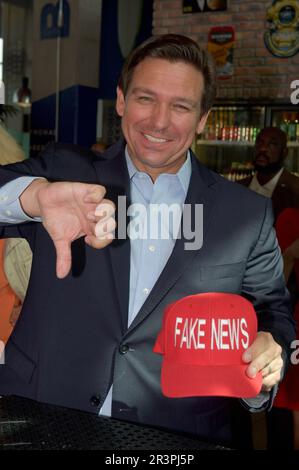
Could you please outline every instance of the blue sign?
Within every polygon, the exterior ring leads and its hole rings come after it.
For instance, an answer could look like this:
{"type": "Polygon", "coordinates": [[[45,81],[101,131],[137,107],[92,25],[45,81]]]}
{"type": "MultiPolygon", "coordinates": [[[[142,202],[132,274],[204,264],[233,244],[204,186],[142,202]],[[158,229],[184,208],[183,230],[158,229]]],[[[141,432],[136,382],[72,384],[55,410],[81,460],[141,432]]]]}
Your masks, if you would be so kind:
{"type": "MultiPolygon", "coordinates": [[[[104,99],[111,99],[115,100],[116,96],[116,88],[122,66],[124,61],[123,48],[120,43],[122,36],[120,29],[123,31],[125,27],[131,29],[130,18],[124,18],[120,7],[122,3],[126,3],[122,0],[102,0],[102,14],[100,64],[100,81],[99,85],[100,91],[100,97],[104,99]],[[120,28],[120,22],[124,22],[124,25],[120,28]]],[[[152,35],[152,30],[153,0],[139,0],[140,6],[140,12],[134,11],[140,16],[139,26],[136,30],[131,45],[131,50],[152,35]]],[[[136,27],[136,21],[132,18],[132,22],[136,27]]]]}
{"type": "Polygon", "coordinates": [[[60,37],[68,37],[70,33],[70,8],[69,4],[67,0],[62,0],[62,14],[60,19],[59,16],[59,8],[60,4],[59,0],[56,4],[47,3],[43,8],[41,13],[40,28],[41,35],[41,39],[48,39],[60,37]],[[61,24],[58,23],[61,21],[61,24]]]}

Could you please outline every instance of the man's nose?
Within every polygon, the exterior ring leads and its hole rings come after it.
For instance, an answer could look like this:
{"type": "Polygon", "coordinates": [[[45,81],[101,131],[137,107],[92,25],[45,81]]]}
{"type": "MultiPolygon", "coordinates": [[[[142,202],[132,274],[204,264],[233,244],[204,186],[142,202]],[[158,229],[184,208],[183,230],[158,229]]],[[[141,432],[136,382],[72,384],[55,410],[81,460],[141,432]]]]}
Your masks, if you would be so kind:
{"type": "Polygon", "coordinates": [[[262,141],[255,144],[257,145],[255,146],[256,150],[260,151],[264,151],[266,150],[268,146],[265,142],[262,141]]]}
{"type": "Polygon", "coordinates": [[[155,105],[154,111],[152,117],[153,123],[153,127],[158,130],[162,130],[167,128],[169,126],[170,120],[170,111],[167,105],[165,104],[160,104],[160,103],[155,105]]]}
{"type": "Polygon", "coordinates": [[[264,152],[266,149],[265,145],[263,144],[256,144],[255,147],[255,153],[264,152]]]}

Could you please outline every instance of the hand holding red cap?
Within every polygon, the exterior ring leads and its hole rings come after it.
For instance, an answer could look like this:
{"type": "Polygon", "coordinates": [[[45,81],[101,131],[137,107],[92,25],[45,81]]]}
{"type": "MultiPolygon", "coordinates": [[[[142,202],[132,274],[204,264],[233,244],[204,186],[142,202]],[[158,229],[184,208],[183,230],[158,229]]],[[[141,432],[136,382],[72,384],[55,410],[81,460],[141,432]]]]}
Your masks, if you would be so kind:
{"type": "Polygon", "coordinates": [[[256,396],[261,391],[262,381],[262,373],[257,371],[253,378],[246,373],[248,366],[242,357],[245,351],[256,358],[256,350],[261,350],[261,339],[254,347],[254,341],[257,335],[257,320],[255,311],[251,303],[239,295],[223,293],[205,293],[186,297],[170,305],[165,311],[162,328],[155,344],[154,352],[164,354],[161,373],[161,386],[163,394],[168,397],[215,396],[230,396],[247,398],[256,396]]]}
{"type": "Polygon", "coordinates": [[[281,373],[283,365],[282,355],[282,349],[280,345],[276,343],[270,333],[261,331],[257,333],[257,337],[248,350],[243,353],[243,361],[250,364],[246,370],[246,374],[253,379],[260,370],[263,379],[262,384],[262,391],[269,392],[281,379],[281,373]]]}

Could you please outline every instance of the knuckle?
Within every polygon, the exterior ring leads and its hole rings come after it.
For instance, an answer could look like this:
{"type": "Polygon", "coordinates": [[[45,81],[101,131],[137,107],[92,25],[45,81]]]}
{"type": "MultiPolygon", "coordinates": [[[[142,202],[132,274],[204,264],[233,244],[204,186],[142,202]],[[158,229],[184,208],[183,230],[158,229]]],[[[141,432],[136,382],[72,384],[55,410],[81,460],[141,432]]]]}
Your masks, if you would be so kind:
{"type": "Polygon", "coordinates": [[[98,204],[95,210],[95,215],[99,217],[104,218],[108,216],[111,217],[115,212],[115,210],[113,206],[110,202],[109,200],[103,199],[100,204],[98,204]]]}
{"type": "Polygon", "coordinates": [[[103,186],[101,185],[99,186],[101,190],[101,194],[103,194],[103,197],[106,193],[106,188],[103,186]]]}
{"type": "Polygon", "coordinates": [[[264,356],[265,362],[265,367],[269,365],[271,362],[273,358],[273,355],[269,352],[265,352],[264,356]]]}
{"type": "Polygon", "coordinates": [[[270,377],[265,377],[267,378],[264,378],[262,383],[263,385],[263,390],[266,391],[270,391],[277,382],[276,381],[273,377],[269,378],[270,377]]]}
{"type": "Polygon", "coordinates": [[[281,357],[282,353],[282,347],[278,344],[277,343],[276,352],[277,350],[277,355],[280,355],[281,357]]]}
{"type": "Polygon", "coordinates": [[[283,367],[283,360],[280,360],[278,365],[279,369],[279,373],[282,369],[283,367]]]}
{"type": "Polygon", "coordinates": [[[111,218],[109,222],[109,228],[110,230],[114,230],[115,229],[117,224],[116,223],[115,219],[113,218],[111,218]]]}
{"type": "Polygon", "coordinates": [[[264,332],[264,335],[268,342],[269,342],[273,341],[273,337],[271,333],[269,332],[264,332]]]}
{"type": "Polygon", "coordinates": [[[106,202],[109,208],[109,212],[111,215],[115,213],[116,209],[115,205],[112,201],[108,200],[106,200],[106,202]]]}

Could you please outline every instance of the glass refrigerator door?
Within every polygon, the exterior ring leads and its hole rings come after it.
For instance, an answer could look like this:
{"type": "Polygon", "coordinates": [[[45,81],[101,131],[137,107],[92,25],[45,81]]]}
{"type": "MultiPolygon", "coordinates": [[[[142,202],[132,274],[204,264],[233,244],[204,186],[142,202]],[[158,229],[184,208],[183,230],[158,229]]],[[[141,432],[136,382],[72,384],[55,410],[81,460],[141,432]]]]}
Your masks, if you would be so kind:
{"type": "Polygon", "coordinates": [[[256,136],[262,127],[264,127],[265,107],[261,106],[239,105],[234,104],[232,105],[221,105],[213,107],[210,113],[208,121],[202,134],[197,137],[194,149],[197,156],[208,167],[234,180],[243,178],[252,173],[252,168],[251,164],[253,152],[253,148],[256,136]]]}
{"type": "Polygon", "coordinates": [[[297,142],[299,145],[299,109],[296,110],[297,107],[293,106],[288,108],[270,108],[271,113],[270,114],[270,125],[276,127],[280,128],[287,133],[288,137],[288,142],[297,142]]]}

